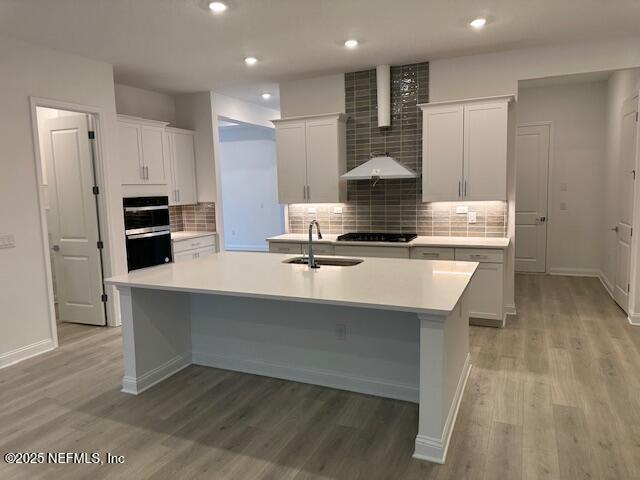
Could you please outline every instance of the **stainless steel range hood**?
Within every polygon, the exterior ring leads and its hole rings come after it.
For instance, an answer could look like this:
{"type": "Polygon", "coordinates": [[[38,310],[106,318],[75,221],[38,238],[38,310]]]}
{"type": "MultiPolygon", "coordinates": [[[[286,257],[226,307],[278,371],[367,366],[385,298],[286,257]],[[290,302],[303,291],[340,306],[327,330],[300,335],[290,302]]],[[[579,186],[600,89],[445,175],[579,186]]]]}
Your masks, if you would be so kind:
{"type": "Polygon", "coordinates": [[[342,179],[350,180],[383,179],[403,179],[416,178],[417,174],[410,169],[402,165],[387,154],[382,156],[375,156],[365,163],[349,171],[341,176],[342,179]]]}

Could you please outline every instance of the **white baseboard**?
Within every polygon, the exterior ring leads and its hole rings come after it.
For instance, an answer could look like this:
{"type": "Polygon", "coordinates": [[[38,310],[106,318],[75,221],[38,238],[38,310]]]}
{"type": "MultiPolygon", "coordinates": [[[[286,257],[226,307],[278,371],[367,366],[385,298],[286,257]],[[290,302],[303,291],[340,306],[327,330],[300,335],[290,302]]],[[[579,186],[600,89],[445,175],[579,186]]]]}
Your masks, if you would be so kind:
{"type": "Polygon", "coordinates": [[[392,383],[373,378],[350,376],[340,372],[303,368],[288,364],[272,362],[237,356],[219,355],[206,352],[193,352],[192,363],[205,366],[283,379],[361,393],[417,403],[419,402],[419,386],[415,385],[392,383]]]}
{"type": "Polygon", "coordinates": [[[53,339],[49,338],[13,350],[2,354],[0,354],[0,368],[4,368],[48,351],[52,350],[58,346],[53,339]]]}
{"type": "Polygon", "coordinates": [[[603,286],[612,299],[616,300],[615,299],[613,291],[613,286],[612,284],[607,278],[602,271],[600,271],[598,277],[603,286]]]}
{"type": "Polygon", "coordinates": [[[415,442],[415,449],[413,454],[413,458],[419,459],[441,464],[445,463],[451,437],[455,424],[471,368],[470,355],[468,352],[459,380],[454,397],[445,422],[441,439],[417,434],[415,442]]]}
{"type": "Polygon", "coordinates": [[[599,269],[575,268],[555,267],[557,268],[550,268],[549,273],[551,275],[571,276],[592,277],[599,277],[603,274],[599,269]]]}
{"type": "Polygon", "coordinates": [[[122,392],[130,394],[137,395],[141,393],[155,385],[185,368],[191,364],[191,359],[189,354],[183,354],[175,357],[163,364],[147,372],[139,377],[132,377],[124,376],[122,382],[122,392]]]}
{"type": "Polygon", "coordinates": [[[640,326],[640,314],[631,312],[629,312],[628,317],[627,317],[630,324],[634,326],[640,326]]]}
{"type": "Polygon", "coordinates": [[[512,315],[512,316],[517,314],[516,309],[516,305],[514,304],[505,304],[504,307],[504,312],[505,316],[507,316],[512,315]]]}

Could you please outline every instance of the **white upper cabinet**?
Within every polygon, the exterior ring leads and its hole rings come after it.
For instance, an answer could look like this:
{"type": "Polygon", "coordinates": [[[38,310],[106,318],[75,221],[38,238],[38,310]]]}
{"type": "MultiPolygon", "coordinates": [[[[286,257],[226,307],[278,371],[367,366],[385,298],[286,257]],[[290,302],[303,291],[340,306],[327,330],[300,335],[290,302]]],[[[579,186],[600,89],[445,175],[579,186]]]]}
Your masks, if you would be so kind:
{"type": "Polygon", "coordinates": [[[449,201],[453,199],[460,199],[462,193],[464,105],[455,104],[438,107],[423,109],[423,172],[422,176],[423,186],[423,201],[449,201]]]}
{"type": "Polygon", "coordinates": [[[339,177],[346,171],[346,115],[340,113],[276,120],[276,135],[278,178],[278,194],[280,203],[334,203],[343,202],[346,198],[346,182],[339,177]]]}
{"type": "Polygon", "coordinates": [[[508,110],[508,104],[505,100],[500,102],[480,103],[469,104],[464,107],[464,200],[506,200],[507,166],[508,110]]]}
{"type": "Polygon", "coordinates": [[[166,123],[147,120],[122,115],[118,115],[118,141],[123,185],[167,185],[168,175],[166,169],[166,158],[165,145],[163,137],[166,123]]]}
{"type": "Polygon", "coordinates": [[[167,128],[166,132],[170,177],[169,200],[171,205],[193,204],[197,202],[196,176],[195,163],[195,132],[187,130],[172,128],[167,128]]]}
{"type": "Polygon", "coordinates": [[[423,111],[423,202],[445,201],[506,200],[507,168],[507,150],[509,103],[513,98],[512,96],[419,105],[423,111]]]}

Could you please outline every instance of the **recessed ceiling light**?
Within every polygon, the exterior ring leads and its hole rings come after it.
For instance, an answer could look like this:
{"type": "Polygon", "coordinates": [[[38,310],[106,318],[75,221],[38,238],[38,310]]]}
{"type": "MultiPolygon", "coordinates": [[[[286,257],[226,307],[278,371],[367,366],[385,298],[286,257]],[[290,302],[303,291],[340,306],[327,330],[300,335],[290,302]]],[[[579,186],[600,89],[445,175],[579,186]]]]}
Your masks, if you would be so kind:
{"type": "Polygon", "coordinates": [[[227,10],[227,5],[222,2],[218,1],[212,1],[214,2],[210,2],[208,6],[210,10],[214,13],[218,14],[223,12],[227,10]]]}
{"type": "Polygon", "coordinates": [[[475,29],[479,29],[483,28],[486,24],[486,19],[481,17],[473,20],[469,23],[470,26],[475,29]]]}
{"type": "Polygon", "coordinates": [[[224,3],[219,1],[214,1],[209,3],[209,9],[214,13],[218,14],[223,12],[227,10],[228,6],[224,3]]]}
{"type": "Polygon", "coordinates": [[[345,41],[344,46],[350,49],[353,49],[357,47],[359,43],[357,40],[353,39],[348,39],[350,40],[345,41]]]}
{"type": "Polygon", "coordinates": [[[245,56],[244,61],[247,65],[254,65],[258,62],[257,58],[253,57],[246,57],[245,56]]]}
{"type": "Polygon", "coordinates": [[[264,93],[262,93],[261,98],[265,100],[269,100],[271,98],[271,94],[266,92],[264,93]]]}

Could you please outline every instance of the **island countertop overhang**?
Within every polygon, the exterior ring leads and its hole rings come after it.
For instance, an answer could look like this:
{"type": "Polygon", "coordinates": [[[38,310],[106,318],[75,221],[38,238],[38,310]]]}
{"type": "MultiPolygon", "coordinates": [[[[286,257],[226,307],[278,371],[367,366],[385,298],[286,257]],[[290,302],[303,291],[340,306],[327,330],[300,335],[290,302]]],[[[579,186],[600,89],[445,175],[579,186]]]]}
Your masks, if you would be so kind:
{"type": "Polygon", "coordinates": [[[478,265],[474,262],[377,258],[367,257],[360,265],[345,267],[323,266],[319,269],[310,269],[306,266],[282,263],[291,255],[244,252],[223,252],[207,258],[145,269],[106,279],[105,283],[112,286],[192,293],[268,299],[409,312],[428,315],[446,315],[453,310],[467,287],[478,265]]]}

